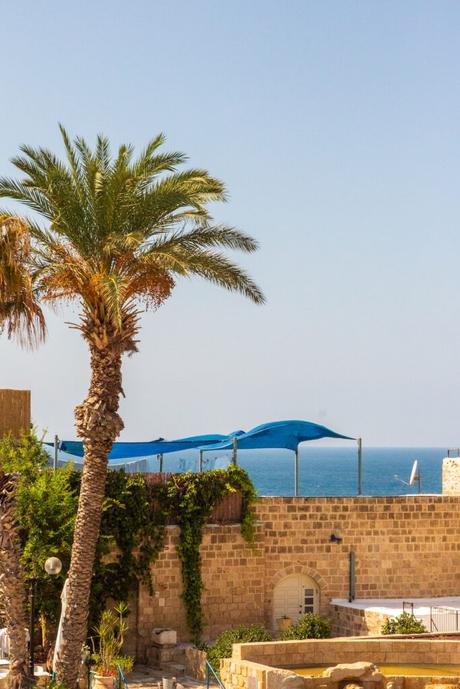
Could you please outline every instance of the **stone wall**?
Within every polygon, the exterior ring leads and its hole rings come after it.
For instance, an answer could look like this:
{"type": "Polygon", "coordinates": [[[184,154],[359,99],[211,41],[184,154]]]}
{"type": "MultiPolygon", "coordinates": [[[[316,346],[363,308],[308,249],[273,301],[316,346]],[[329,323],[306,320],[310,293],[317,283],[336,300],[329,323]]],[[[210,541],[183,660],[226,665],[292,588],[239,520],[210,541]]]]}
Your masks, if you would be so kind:
{"type": "MultiPolygon", "coordinates": [[[[411,495],[400,497],[266,497],[259,500],[256,507],[258,520],[256,545],[252,549],[241,537],[239,525],[206,526],[201,551],[203,567],[204,588],[202,601],[207,626],[205,637],[212,639],[221,631],[233,626],[258,622],[272,626],[272,603],[274,586],[285,577],[293,573],[308,574],[319,586],[321,612],[329,615],[331,598],[348,598],[349,551],[356,552],[356,598],[449,596],[460,595],[460,496],[411,495]],[[330,535],[340,533],[342,543],[331,543],[330,535]]],[[[138,604],[139,652],[149,643],[150,630],[155,626],[170,626],[178,630],[180,640],[188,640],[184,607],[181,598],[182,585],[180,567],[175,548],[178,536],[177,527],[169,527],[166,547],[153,569],[155,596],[151,598],[145,589],[141,589],[138,604]]]]}
{"type": "Polygon", "coordinates": [[[354,608],[346,606],[331,604],[330,611],[332,626],[331,632],[333,637],[348,636],[357,636],[376,635],[380,634],[381,627],[389,616],[372,611],[354,608]]]}
{"type": "Polygon", "coordinates": [[[460,559],[460,542],[458,538],[460,523],[460,497],[411,495],[398,497],[263,498],[258,505],[258,514],[264,526],[266,604],[270,604],[270,592],[278,579],[291,571],[303,571],[316,580],[320,587],[325,609],[331,598],[348,598],[348,555],[351,550],[356,553],[356,598],[411,597],[454,595],[460,594],[460,573],[456,572],[460,559]],[[340,532],[342,543],[330,543],[330,535],[340,532]]]}
{"type": "MultiPolygon", "coordinates": [[[[221,677],[226,689],[284,689],[288,687],[299,689],[333,689],[338,685],[329,683],[325,677],[298,677],[292,682],[296,667],[300,668],[316,665],[333,666],[340,663],[349,664],[357,662],[397,665],[403,664],[448,665],[460,665],[460,643],[459,639],[437,640],[431,638],[417,639],[380,637],[380,639],[352,639],[318,640],[241,644],[234,644],[232,658],[221,661],[221,677]]],[[[424,689],[432,684],[458,686],[460,678],[451,676],[443,677],[404,676],[402,670],[399,676],[387,676],[384,683],[385,689],[391,686],[401,689],[424,689]]]]}
{"type": "Polygon", "coordinates": [[[435,639],[430,634],[425,638],[390,637],[368,638],[348,638],[294,641],[286,641],[264,642],[234,645],[232,659],[265,664],[274,667],[306,667],[314,665],[332,665],[362,661],[376,663],[395,664],[460,665],[460,640],[456,638],[435,639]]]}

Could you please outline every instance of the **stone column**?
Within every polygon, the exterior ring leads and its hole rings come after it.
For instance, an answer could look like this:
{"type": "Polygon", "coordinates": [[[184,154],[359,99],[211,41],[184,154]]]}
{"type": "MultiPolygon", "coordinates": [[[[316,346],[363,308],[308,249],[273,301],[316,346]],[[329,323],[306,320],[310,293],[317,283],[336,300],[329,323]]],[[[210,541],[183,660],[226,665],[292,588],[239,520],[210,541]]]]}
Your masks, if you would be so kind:
{"type": "Polygon", "coordinates": [[[443,460],[442,471],[442,491],[443,495],[460,495],[460,457],[447,457],[443,460]]]}

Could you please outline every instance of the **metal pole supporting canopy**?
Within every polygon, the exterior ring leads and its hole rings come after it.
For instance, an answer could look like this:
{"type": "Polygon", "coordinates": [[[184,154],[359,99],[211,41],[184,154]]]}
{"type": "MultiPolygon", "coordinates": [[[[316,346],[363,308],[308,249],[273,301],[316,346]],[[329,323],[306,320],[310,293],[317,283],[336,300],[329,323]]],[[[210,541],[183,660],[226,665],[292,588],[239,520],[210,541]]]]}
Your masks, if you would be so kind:
{"type": "Polygon", "coordinates": [[[358,446],[358,496],[362,495],[362,438],[358,438],[357,440],[358,446]]]}
{"type": "Polygon", "coordinates": [[[236,436],[233,439],[233,449],[232,460],[232,464],[236,466],[237,465],[238,445],[238,440],[236,436]]]}
{"type": "Polygon", "coordinates": [[[298,497],[299,491],[299,450],[298,445],[294,451],[294,496],[298,497]]]}

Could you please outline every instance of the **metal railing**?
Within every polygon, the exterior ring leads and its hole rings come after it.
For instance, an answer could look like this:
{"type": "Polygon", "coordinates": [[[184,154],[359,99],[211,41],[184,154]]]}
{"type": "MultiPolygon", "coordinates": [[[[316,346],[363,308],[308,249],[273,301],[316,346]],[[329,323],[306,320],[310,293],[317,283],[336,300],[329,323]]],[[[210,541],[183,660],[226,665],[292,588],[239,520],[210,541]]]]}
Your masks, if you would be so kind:
{"type": "Polygon", "coordinates": [[[411,602],[403,601],[402,605],[403,609],[403,613],[407,613],[413,616],[414,616],[414,604],[411,602]]]}
{"type": "Polygon", "coordinates": [[[225,687],[222,682],[221,680],[207,659],[206,659],[205,663],[206,671],[206,689],[209,689],[210,686],[211,674],[217,683],[220,689],[225,689],[225,687]]]}
{"type": "Polygon", "coordinates": [[[459,632],[459,611],[456,609],[437,606],[430,606],[430,632],[459,632]]]}
{"type": "Polygon", "coordinates": [[[407,613],[423,622],[428,632],[436,632],[443,633],[460,631],[460,621],[459,610],[452,608],[440,606],[429,606],[429,614],[414,615],[414,602],[403,601],[403,612],[407,613]]]}

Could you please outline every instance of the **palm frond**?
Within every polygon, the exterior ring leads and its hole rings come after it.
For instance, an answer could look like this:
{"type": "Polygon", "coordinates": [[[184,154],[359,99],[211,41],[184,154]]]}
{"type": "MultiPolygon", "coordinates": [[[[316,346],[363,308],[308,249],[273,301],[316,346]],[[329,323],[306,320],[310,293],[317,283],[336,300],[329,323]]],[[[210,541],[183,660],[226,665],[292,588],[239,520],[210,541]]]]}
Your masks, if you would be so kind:
{"type": "Polygon", "coordinates": [[[222,225],[209,226],[205,225],[196,227],[187,232],[180,231],[164,236],[155,236],[147,252],[164,252],[176,247],[180,247],[184,251],[194,251],[201,248],[208,247],[217,247],[226,248],[243,251],[248,253],[256,251],[258,247],[258,243],[251,237],[233,228],[222,225]]]}
{"type": "Polygon", "coordinates": [[[6,177],[0,177],[0,198],[9,198],[21,202],[32,210],[42,215],[50,221],[53,217],[53,209],[48,197],[41,191],[17,181],[6,177]]]}
{"type": "Polygon", "coordinates": [[[257,304],[265,304],[265,298],[262,292],[246,271],[230,261],[227,257],[220,253],[202,250],[191,251],[187,250],[183,251],[179,246],[172,250],[164,253],[158,252],[151,252],[143,257],[145,261],[166,271],[188,277],[196,275],[230,291],[239,292],[257,304]]]}

